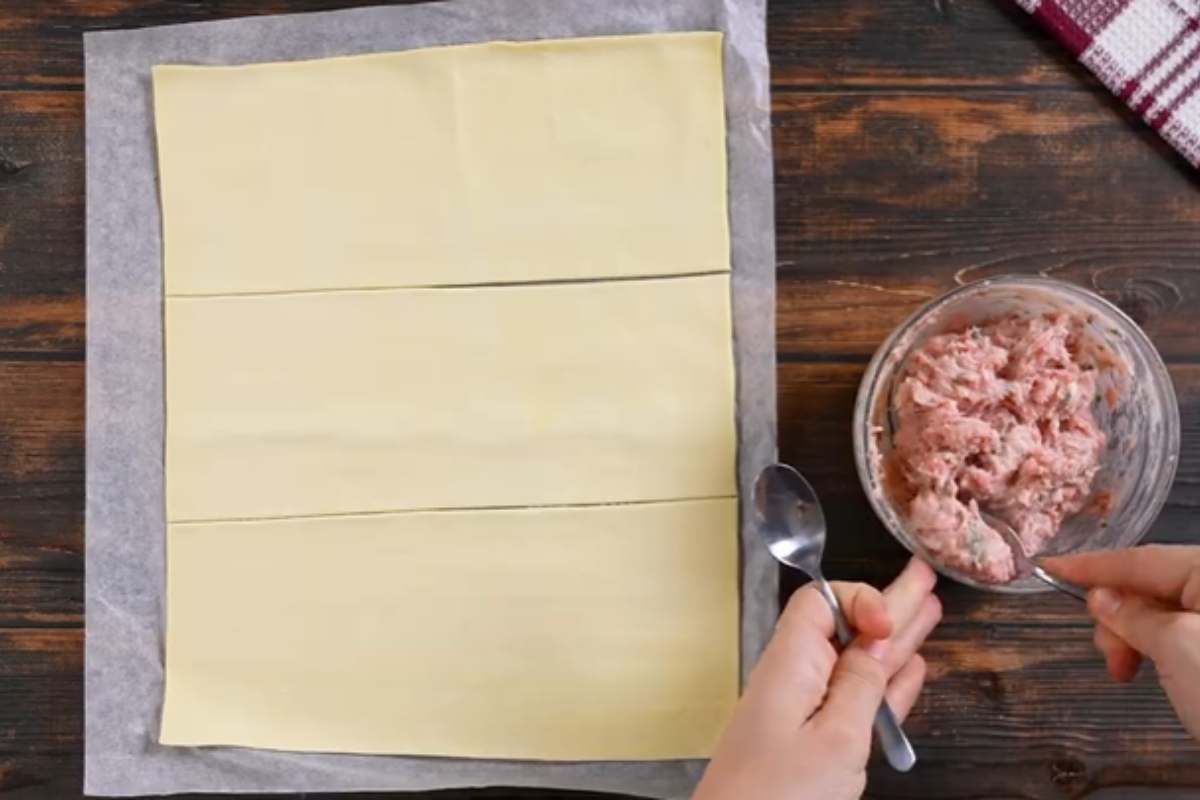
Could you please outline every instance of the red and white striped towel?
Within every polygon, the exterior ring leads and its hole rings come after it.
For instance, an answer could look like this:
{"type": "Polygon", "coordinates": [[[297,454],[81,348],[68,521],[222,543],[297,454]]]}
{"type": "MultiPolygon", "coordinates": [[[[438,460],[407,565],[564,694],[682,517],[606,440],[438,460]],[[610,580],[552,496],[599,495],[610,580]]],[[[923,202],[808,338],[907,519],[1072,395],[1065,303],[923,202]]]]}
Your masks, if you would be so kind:
{"type": "Polygon", "coordinates": [[[1063,45],[1192,163],[1200,168],[1200,0],[1016,0],[1055,35],[1063,45]]]}

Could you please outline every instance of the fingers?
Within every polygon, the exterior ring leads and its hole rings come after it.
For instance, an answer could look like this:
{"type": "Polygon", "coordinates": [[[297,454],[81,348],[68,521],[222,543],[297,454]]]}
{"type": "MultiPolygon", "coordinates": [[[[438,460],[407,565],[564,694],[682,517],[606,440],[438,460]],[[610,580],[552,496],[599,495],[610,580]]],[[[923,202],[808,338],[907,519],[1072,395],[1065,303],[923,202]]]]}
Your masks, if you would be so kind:
{"type": "Polygon", "coordinates": [[[1168,642],[1170,623],[1179,612],[1173,612],[1152,601],[1133,594],[1125,594],[1106,588],[1097,588],[1089,592],[1088,609],[1099,622],[1136,651],[1153,659],[1159,656],[1168,642]]]}
{"type": "Polygon", "coordinates": [[[936,573],[922,561],[913,558],[899,576],[883,593],[889,615],[893,624],[893,633],[887,641],[869,645],[873,654],[882,661],[889,677],[906,665],[941,619],[942,613],[941,604],[932,592],[936,579],[936,573]]]}
{"type": "Polygon", "coordinates": [[[899,720],[903,722],[913,707],[923,687],[927,672],[927,664],[920,655],[914,655],[895,674],[888,686],[885,695],[886,700],[899,720]]]}
{"type": "Polygon", "coordinates": [[[883,664],[856,645],[848,648],[842,653],[834,669],[825,703],[813,718],[813,722],[839,749],[848,751],[848,757],[857,758],[860,754],[864,760],[869,752],[872,721],[887,689],[887,676],[883,664]]]}
{"type": "Polygon", "coordinates": [[[942,606],[936,596],[929,594],[922,599],[918,610],[905,627],[899,630],[879,648],[872,647],[873,654],[880,658],[889,676],[895,676],[909,663],[942,618],[942,606]]]}
{"type": "Polygon", "coordinates": [[[830,641],[833,629],[833,618],[827,604],[811,584],[795,592],[790,599],[777,625],[775,632],[753,672],[742,703],[752,711],[761,706],[759,724],[774,731],[794,731],[807,720],[822,702],[837,658],[837,653],[830,641]]]}
{"type": "MultiPolygon", "coordinates": [[[[875,588],[866,584],[835,582],[831,584],[846,616],[852,630],[867,639],[885,639],[894,631],[894,618],[889,614],[890,609],[883,595],[875,588]]],[[[830,619],[832,625],[832,615],[830,619]]]]}
{"type": "Polygon", "coordinates": [[[1044,559],[1041,564],[1052,573],[1072,581],[1090,586],[1104,586],[1154,598],[1192,610],[1200,610],[1200,546],[1148,545],[1130,549],[1087,553],[1044,559]]]}
{"type": "MultiPolygon", "coordinates": [[[[914,557],[897,578],[882,593],[865,583],[830,582],[852,628],[867,639],[885,638],[908,625],[922,609],[925,600],[936,583],[936,573],[925,563],[914,557]]],[[[810,585],[799,591],[812,592],[799,603],[794,603],[800,592],[794,595],[785,616],[797,605],[796,611],[801,613],[832,638],[834,628],[832,614],[821,600],[819,593],[810,585]]]]}
{"type": "Polygon", "coordinates": [[[909,562],[903,571],[884,591],[888,614],[891,619],[894,629],[898,631],[906,627],[922,609],[936,582],[936,573],[925,563],[914,557],[909,562]]]}
{"type": "Polygon", "coordinates": [[[1095,646],[1104,656],[1109,673],[1116,680],[1122,682],[1128,682],[1136,676],[1142,660],[1140,654],[1109,629],[1102,624],[1097,624],[1093,638],[1095,646]]]}
{"type": "MultiPolygon", "coordinates": [[[[793,594],[777,625],[776,632],[751,676],[744,703],[755,725],[790,731],[807,721],[828,699],[839,658],[830,640],[834,632],[833,614],[815,586],[807,585],[793,594]],[[756,706],[762,706],[761,714],[753,710],[756,706]]],[[[853,685],[857,672],[854,665],[861,659],[868,659],[867,669],[882,674],[873,705],[878,705],[887,678],[905,667],[941,617],[941,605],[930,593],[936,577],[928,566],[914,559],[883,594],[869,585],[854,583],[832,583],[850,625],[860,634],[858,645],[849,649],[842,658],[850,657],[850,675],[841,679],[844,686],[853,685]],[[869,646],[877,658],[863,652],[869,646]]]]}

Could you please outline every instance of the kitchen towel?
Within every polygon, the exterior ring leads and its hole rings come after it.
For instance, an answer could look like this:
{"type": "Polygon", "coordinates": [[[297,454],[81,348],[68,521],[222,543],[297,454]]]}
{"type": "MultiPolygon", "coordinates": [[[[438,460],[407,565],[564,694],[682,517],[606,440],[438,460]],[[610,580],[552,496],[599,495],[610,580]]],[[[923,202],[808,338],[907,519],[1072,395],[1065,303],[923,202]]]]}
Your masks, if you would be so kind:
{"type": "Polygon", "coordinates": [[[1200,166],[1200,2],[1196,0],[1017,0],[1077,58],[1194,166],[1200,166]]]}

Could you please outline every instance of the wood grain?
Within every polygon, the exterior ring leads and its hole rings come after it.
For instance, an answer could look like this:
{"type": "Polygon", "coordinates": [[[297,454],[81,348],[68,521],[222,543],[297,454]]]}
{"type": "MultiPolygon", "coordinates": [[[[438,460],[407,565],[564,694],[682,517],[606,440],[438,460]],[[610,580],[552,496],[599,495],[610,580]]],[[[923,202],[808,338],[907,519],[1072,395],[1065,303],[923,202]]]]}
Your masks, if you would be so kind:
{"type": "MultiPolygon", "coordinates": [[[[58,298],[65,294],[81,295],[83,288],[83,177],[82,94],[78,92],[0,92],[0,296],[4,305],[0,311],[0,351],[8,348],[11,329],[28,337],[34,335],[44,345],[48,339],[74,334],[71,344],[81,351],[82,326],[72,330],[71,323],[81,322],[82,302],[62,308],[57,314],[44,304],[38,309],[26,309],[24,297],[43,294],[58,298]]],[[[35,343],[27,340],[16,345],[24,349],[35,343]]]]}
{"type": "Polygon", "coordinates": [[[1031,626],[1020,623],[989,624],[981,637],[976,623],[963,624],[951,618],[924,650],[931,667],[928,687],[907,726],[923,759],[913,773],[903,776],[886,769],[873,770],[869,796],[925,798],[1078,796],[1096,788],[1149,784],[1200,785],[1200,751],[1180,726],[1152,676],[1147,674],[1128,686],[1107,682],[1102,661],[1094,655],[1089,627],[1031,626]],[[1128,707],[1137,704],[1139,714],[1130,717],[1128,707]]]}
{"type": "MultiPolygon", "coordinates": [[[[0,21],[0,89],[40,90],[51,89],[82,89],[82,32],[153,26],[220,18],[290,12],[307,12],[351,8],[365,5],[358,0],[209,0],[50,0],[46,2],[24,2],[6,3],[0,21]]],[[[402,4],[416,0],[375,0],[374,5],[402,4]]]]}
{"type": "MultiPolygon", "coordinates": [[[[1142,321],[1168,360],[1181,399],[1185,444],[1178,479],[1152,537],[1163,541],[1200,541],[1200,207],[1197,176],[1007,0],[779,0],[770,4],[779,273],[780,425],[782,455],[806,471],[824,497],[832,530],[829,570],[833,576],[884,583],[898,572],[907,556],[873,516],[857,482],[850,451],[850,411],[865,363],[886,332],[926,299],[973,278],[1011,271],[1056,275],[1093,287],[1142,321]]],[[[322,10],[362,5],[358,0],[57,0],[5,3],[0,12],[0,795],[22,799],[78,797],[81,776],[84,256],[81,32],[262,13],[322,10]]],[[[928,646],[931,683],[909,724],[923,762],[910,776],[872,769],[869,798],[1200,798],[1200,755],[1178,726],[1149,673],[1129,688],[1110,684],[1090,647],[1090,627],[1074,602],[1062,597],[1006,598],[943,584],[946,619],[928,646]]],[[[554,792],[495,790],[427,795],[444,799],[589,797],[554,792]]],[[[784,595],[798,584],[787,574],[784,595]]]]}
{"type": "Polygon", "coordinates": [[[897,323],[923,302],[958,284],[1003,273],[1038,273],[1077,281],[1114,300],[1144,325],[1167,358],[1195,359],[1200,352],[1200,328],[1194,318],[1200,300],[1200,181],[1151,132],[1133,128],[1090,94],[1055,90],[1035,93],[943,94],[777,94],[774,100],[779,268],[781,286],[779,339],[782,353],[858,356],[872,351],[897,323]]]}
{"type": "MultiPolygon", "coordinates": [[[[77,361],[0,361],[0,629],[19,626],[81,625],[82,621],[82,582],[83,566],[81,533],[83,492],[83,364],[77,361]]],[[[0,644],[0,660],[7,657],[4,647],[0,644]]]]}
{"type": "Polygon", "coordinates": [[[82,735],[82,631],[78,629],[48,630],[25,629],[21,630],[0,630],[0,653],[4,654],[0,666],[0,764],[6,758],[26,752],[48,755],[77,752],[82,735]]]}
{"type": "Polygon", "coordinates": [[[1003,0],[969,0],[962,2],[887,0],[871,3],[842,0],[810,0],[804,3],[769,3],[768,27],[773,70],[779,93],[813,89],[838,93],[867,87],[911,90],[919,86],[942,92],[983,92],[994,87],[1041,88],[1060,85],[1075,91],[1080,83],[1093,83],[1092,75],[1071,59],[1014,3],[1003,0]]]}
{"type": "MultiPolygon", "coordinates": [[[[1088,73],[1065,56],[1018,8],[1002,0],[934,3],[887,0],[869,4],[836,0],[811,0],[805,3],[779,2],[770,4],[769,35],[775,74],[782,87],[841,85],[866,86],[957,86],[983,90],[990,86],[1068,86],[1092,80],[1088,73]]],[[[356,0],[180,0],[51,0],[38,3],[11,2],[0,17],[0,35],[6,43],[0,52],[0,89],[81,88],[82,31],[169,24],[243,15],[330,10],[363,5],[356,0]]],[[[377,0],[374,5],[398,4],[412,0],[377,0]]]]}

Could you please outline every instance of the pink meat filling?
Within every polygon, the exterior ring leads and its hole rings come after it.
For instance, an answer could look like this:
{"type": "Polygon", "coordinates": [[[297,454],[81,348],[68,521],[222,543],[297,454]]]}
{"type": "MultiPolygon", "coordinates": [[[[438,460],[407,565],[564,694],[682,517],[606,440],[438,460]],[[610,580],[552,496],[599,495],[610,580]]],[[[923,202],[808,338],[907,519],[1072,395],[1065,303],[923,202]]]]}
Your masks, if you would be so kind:
{"type": "Polygon", "coordinates": [[[1042,316],[1011,315],[966,330],[932,337],[910,356],[894,400],[893,467],[898,471],[910,529],[937,559],[989,582],[1009,582],[1016,574],[1012,553],[1005,540],[980,517],[981,508],[1015,528],[1029,553],[1036,553],[1056,534],[1063,520],[1086,506],[1107,440],[1090,410],[1097,393],[1095,367],[1080,363],[1080,323],[1064,314],[1042,316]]]}

